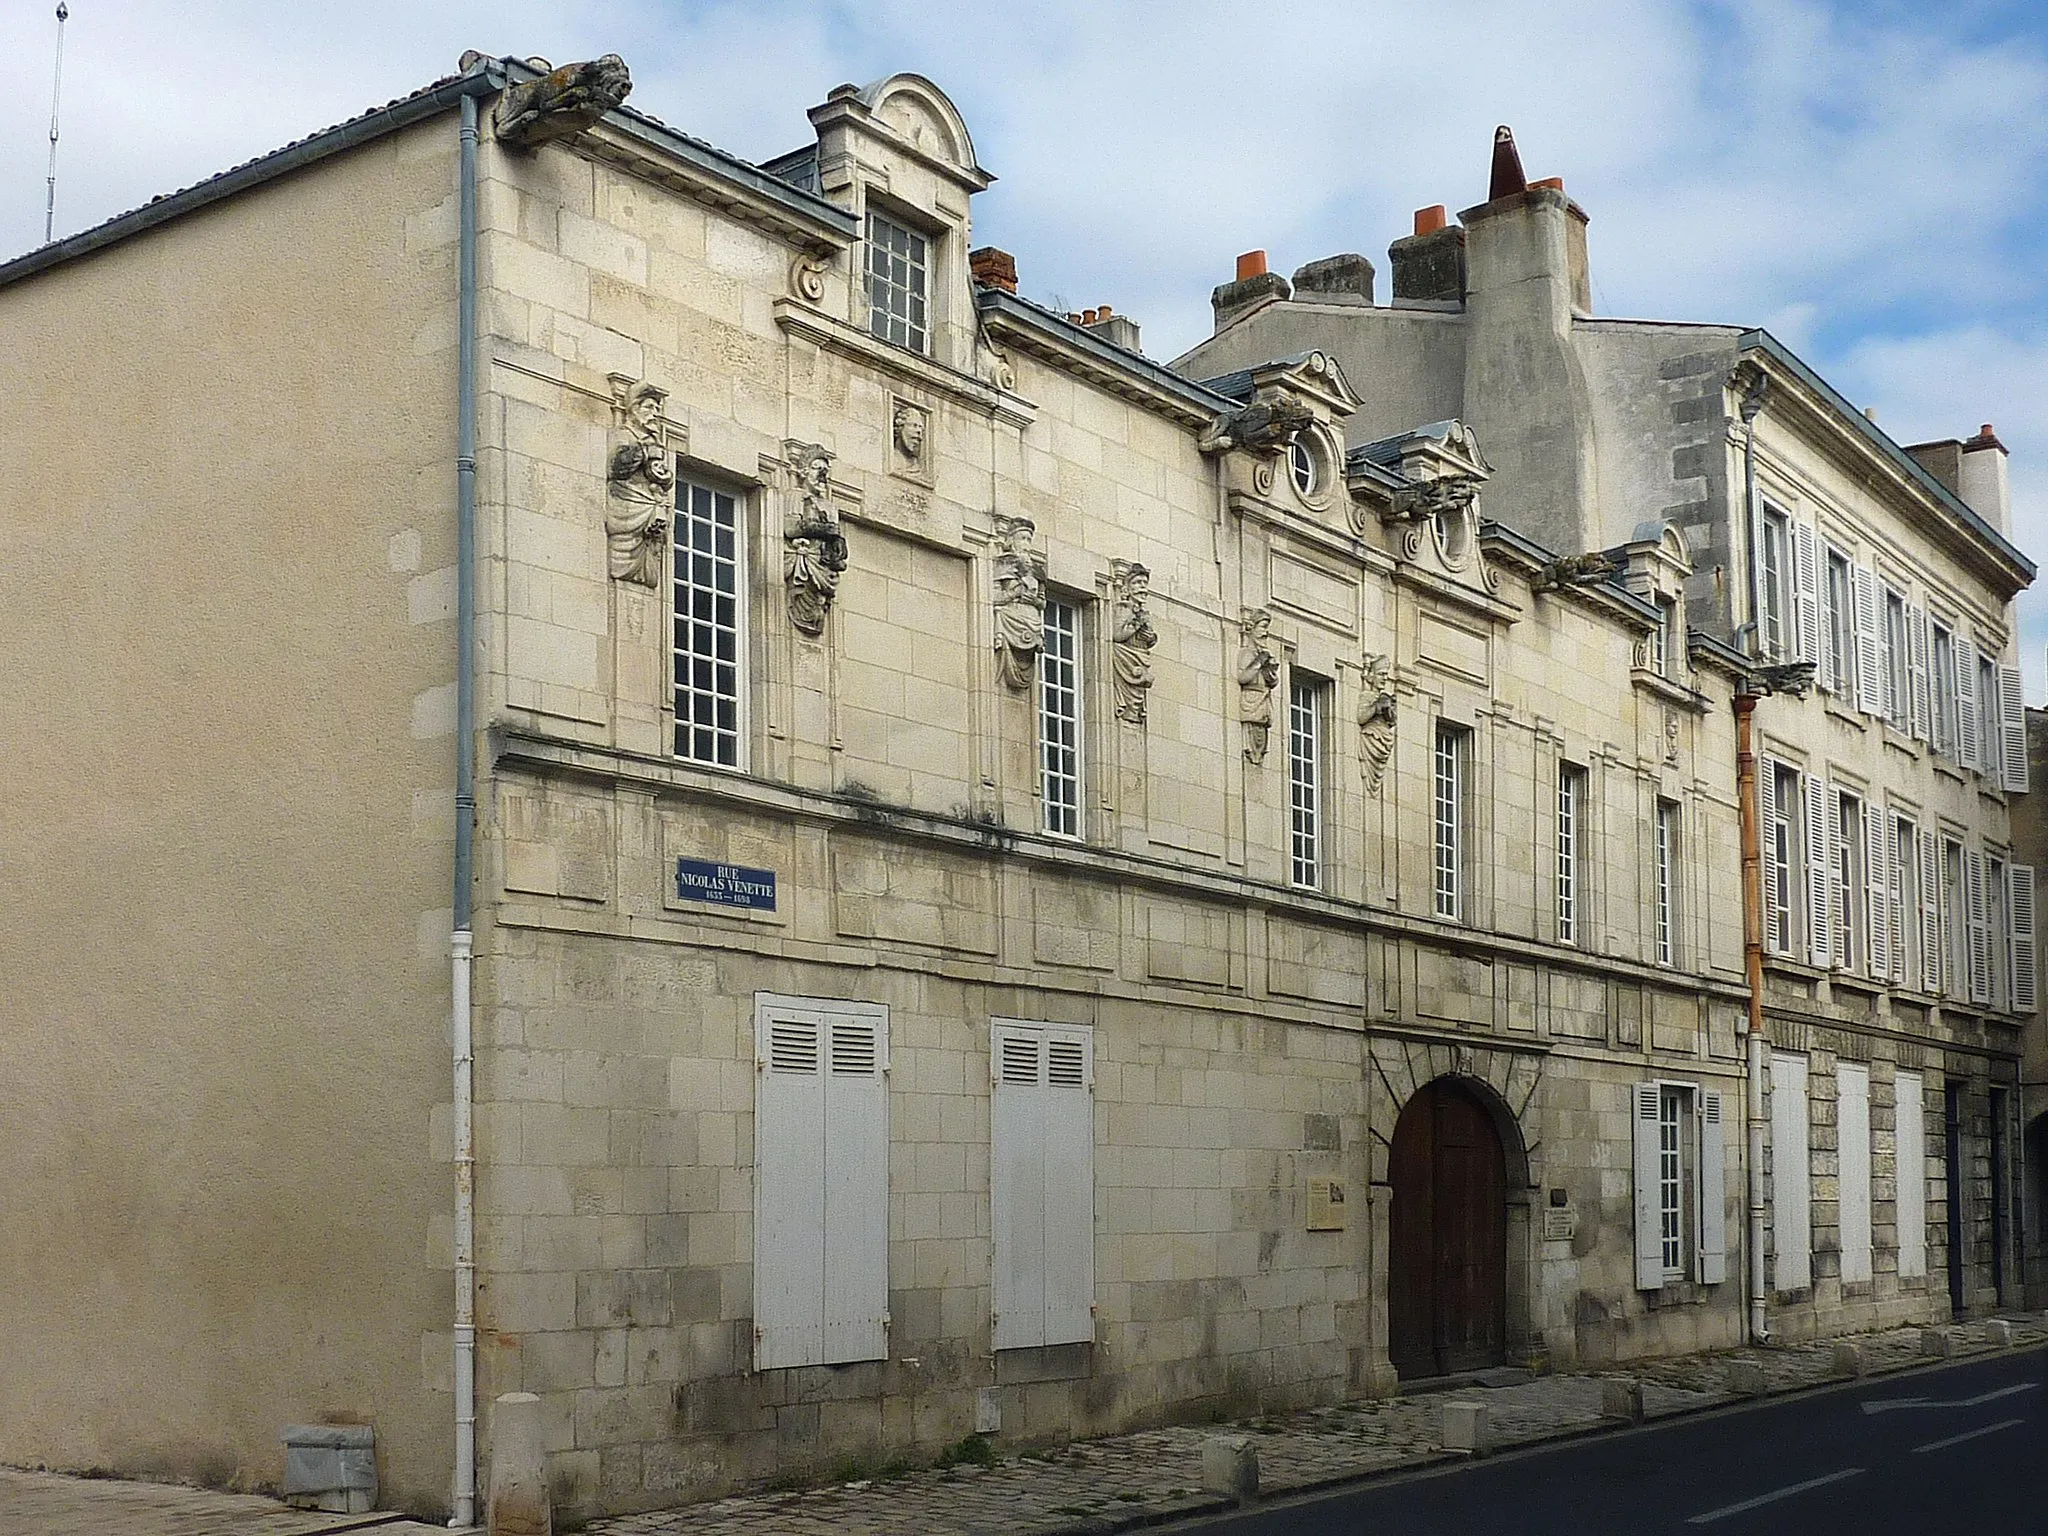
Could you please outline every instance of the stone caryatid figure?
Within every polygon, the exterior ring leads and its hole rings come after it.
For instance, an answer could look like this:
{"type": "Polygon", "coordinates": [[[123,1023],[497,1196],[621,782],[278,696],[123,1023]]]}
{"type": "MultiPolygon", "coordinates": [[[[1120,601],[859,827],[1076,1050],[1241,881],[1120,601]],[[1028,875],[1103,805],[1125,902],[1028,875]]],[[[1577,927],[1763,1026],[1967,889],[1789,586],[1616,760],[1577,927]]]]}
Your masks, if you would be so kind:
{"type": "Polygon", "coordinates": [[[1361,765],[1367,792],[1376,796],[1381,792],[1386,771],[1395,747],[1397,701],[1392,682],[1391,657],[1369,653],[1363,657],[1358,715],[1361,765]]]}
{"type": "Polygon", "coordinates": [[[784,571],[791,622],[805,635],[815,637],[824,630],[841,573],[848,565],[848,550],[829,482],[834,454],[818,445],[792,441],[785,443],[785,461],[794,482],[798,503],[784,518],[784,571]]]}
{"type": "Polygon", "coordinates": [[[995,517],[994,592],[995,624],[994,644],[999,679],[1012,690],[1022,691],[1032,685],[1044,641],[1044,618],[1046,598],[1046,570],[1044,556],[1032,547],[1036,525],[1028,518],[995,517]]]}
{"type": "Polygon", "coordinates": [[[1271,614],[1266,608],[1248,610],[1240,621],[1241,644],[1238,655],[1236,676],[1240,694],[1240,717],[1244,727],[1244,756],[1249,763],[1262,764],[1266,755],[1272,721],[1272,697],[1280,676],[1280,662],[1270,639],[1271,614]]]}
{"type": "MultiPolygon", "coordinates": [[[[501,144],[526,149],[585,130],[622,103],[632,88],[630,72],[620,56],[611,53],[595,59],[551,69],[539,79],[509,87],[500,98],[495,115],[496,137],[501,144]]],[[[528,61],[541,66],[546,61],[528,61]]]]}
{"type": "Polygon", "coordinates": [[[607,469],[608,493],[605,522],[610,576],[650,587],[659,586],[662,572],[662,551],[674,502],[676,472],[669,450],[664,391],[645,381],[626,390],[622,381],[613,401],[622,436],[613,449],[607,469]]]}
{"type": "Polygon", "coordinates": [[[1148,568],[1141,563],[1114,560],[1111,569],[1111,585],[1115,602],[1112,650],[1115,715],[1132,724],[1142,724],[1146,721],[1148,692],[1153,684],[1151,653],[1158,640],[1147,609],[1150,576],[1148,568]]]}

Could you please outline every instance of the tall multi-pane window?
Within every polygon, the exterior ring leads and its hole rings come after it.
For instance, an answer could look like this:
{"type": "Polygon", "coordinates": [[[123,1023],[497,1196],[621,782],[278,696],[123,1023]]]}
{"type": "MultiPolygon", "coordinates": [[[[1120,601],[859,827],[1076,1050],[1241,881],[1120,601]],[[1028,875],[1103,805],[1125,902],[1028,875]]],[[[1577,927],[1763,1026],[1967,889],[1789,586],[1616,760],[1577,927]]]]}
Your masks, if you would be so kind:
{"type": "Polygon", "coordinates": [[[1558,771],[1558,799],[1555,852],[1557,937],[1560,943],[1574,944],[1579,941],[1579,905],[1581,854],[1587,777],[1585,769],[1561,762],[1558,771]]]}
{"type": "Polygon", "coordinates": [[[1978,729],[1978,760],[1987,779],[1997,781],[2002,760],[2000,752],[1999,701],[1996,661],[1980,656],[1977,665],[1976,698],[1976,718],[1978,729]]]}
{"type": "Polygon", "coordinates": [[[1891,817],[1890,866],[1890,900],[1893,928],[1892,949],[1893,975],[1903,984],[1914,985],[1920,974],[1918,963],[1908,963],[1920,957],[1922,940],[1920,889],[1917,859],[1919,836],[1915,822],[1896,813],[1891,817]]]}
{"type": "Polygon", "coordinates": [[[1931,623],[1932,678],[1932,698],[1931,731],[1935,751],[1954,758],[1959,752],[1955,727],[1956,705],[1953,638],[1950,629],[1938,623],[1931,623]]]}
{"type": "Polygon", "coordinates": [[[920,353],[928,351],[929,243],[925,236],[872,211],[867,215],[866,278],[870,331],[879,338],[920,353]]]}
{"type": "Polygon", "coordinates": [[[1687,1238],[1691,1230],[1689,1211],[1690,1091],[1683,1087],[1666,1085],[1659,1091],[1658,1166],[1659,1230],[1664,1277],[1668,1280],[1684,1278],[1688,1272],[1687,1238]]]}
{"type": "Polygon", "coordinates": [[[1046,601],[1040,666],[1039,729],[1045,831],[1074,838],[1081,835],[1082,816],[1081,621],[1078,606],[1054,599],[1046,601]]]}
{"type": "Polygon", "coordinates": [[[1909,668],[1906,605],[1902,595],[1888,588],[1884,592],[1883,667],[1885,716],[1898,728],[1906,730],[1910,718],[1909,668]]]}
{"type": "Polygon", "coordinates": [[[1675,803],[1659,800],[1656,810],[1654,857],[1655,863],[1654,955],[1658,964],[1671,964],[1674,960],[1674,884],[1679,808],[1675,803]]]}
{"type": "Polygon", "coordinates": [[[1467,775],[1467,731],[1439,722],[1435,733],[1433,785],[1434,834],[1434,913],[1440,917],[1456,919],[1464,915],[1465,783],[1467,775]]]}
{"type": "Polygon", "coordinates": [[[1771,809],[1763,828],[1766,923],[1766,945],[1773,953],[1790,954],[1794,940],[1792,925],[1792,872],[1795,865],[1794,842],[1798,820],[1800,781],[1796,770],[1776,765],[1768,770],[1772,773],[1771,809]]]}
{"type": "Polygon", "coordinates": [[[1790,554],[1789,525],[1784,514],[1773,509],[1766,509],[1762,517],[1758,601],[1759,642],[1764,655],[1777,659],[1788,655],[1786,618],[1789,608],[1787,594],[1790,554]]]}
{"type": "Polygon", "coordinates": [[[742,647],[741,620],[741,550],[737,503],[732,496],[702,485],[678,482],[674,528],[674,749],[676,756],[723,767],[740,766],[742,647]]]}
{"type": "Polygon", "coordinates": [[[1291,827],[1291,881],[1296,886],[1314,888],[1320,885],[1322,869],[1322,836],[1321,759],[1324,730],[1324,690],[1317,680],[1298,678],[1291,681],[1289,692],[1289,772],[1291,827]]]}
{"type": "Polygon", "coordinates": [[[1671,672],[1671,657],[1675,648],[1673,632],[1675,625],[1676,605],[1671,599],[1659,597],[1656,601],[1659,620],[1650,637],[1650,656],[1651,668],[1658,676],[1669,676],[1671,672]]]}
{"type": "Polygon", "coordinates": [[[1862,803],[1857,797],[1843,792],[1837,799],[1831,879],[1840,943],[1840,959],[1844,969],[1859,969],[1869,951],[1868,934],[1862,923],[1868,920],[1868,893],[1864,867],[1866,855],[1862,803]]]}
{"type": "Polygon", "coordinates": [[[1826,564],[1827,630],[1824,642],[1827,647],[1828,671],[1836,691],[1846,699],[1855,698],[1856,648],[1854,638],[1854,617],[1851,569],[1848,557],[1829,548],[1826,564]]]}

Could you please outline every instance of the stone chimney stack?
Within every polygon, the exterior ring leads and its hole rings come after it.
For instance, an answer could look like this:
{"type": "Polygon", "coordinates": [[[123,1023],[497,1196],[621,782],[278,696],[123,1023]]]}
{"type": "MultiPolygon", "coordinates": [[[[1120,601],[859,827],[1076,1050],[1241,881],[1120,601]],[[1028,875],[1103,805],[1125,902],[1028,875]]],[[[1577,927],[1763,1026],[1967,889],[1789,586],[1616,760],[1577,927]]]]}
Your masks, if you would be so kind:
{"type": "Polygon", "coordinates": [[[1388,249],[1394,303],[1461,304],[1466,294],[1466,233],[1463,226],[1448,224],[1446,208],[1441,204],[1415,211],[1413,235],[1393,242],[1388,249]]]}
{"type": "Polygon", "coordinates": [[[1235,281],[1214,288],[1212,295],[1212,308],[1214,315],[1214,331],[1219,332],[1245,315],[1275,299],[1284,300],[1291,296],[1291,287],[1286,279],[1268,270],[1267,253],[1263,250],[1253,250],[1237,257],[1235,281]]]}
{"type": "Polygon", "coordinates": [[[1997,437],[1991,424],[1985,423],[1978,435],[1962,443],[1957,492],[1965,502],[2002,535],[2010,538],[2012,531],[2008,469],[2008,452],[1997,437]]]}
{"type": "Polygon", "coordinates": [[[1524,183],[1511,131],[1504,126],[1496,132],[1489,201],[1460,213],[1465,235],[1465,416],[1497,471],[1486,494],[1493,514],[1563,555],[1583,553],[1603,546],[1590,395],[1574,343],[1573,318],[1585,311],[1584,213],[1566,196],[1559,181],[1524,183]]]}

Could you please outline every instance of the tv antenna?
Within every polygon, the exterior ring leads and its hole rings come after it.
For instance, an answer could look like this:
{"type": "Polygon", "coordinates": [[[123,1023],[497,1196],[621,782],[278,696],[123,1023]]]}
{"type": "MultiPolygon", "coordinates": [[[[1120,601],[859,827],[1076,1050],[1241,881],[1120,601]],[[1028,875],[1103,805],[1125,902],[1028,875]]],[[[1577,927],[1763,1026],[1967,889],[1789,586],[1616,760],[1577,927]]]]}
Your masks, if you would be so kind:
{"type": "Polygon", "coordinates": [[[64,25],[70,14],[65,0],[59,0],[56,10],[57,34],[55,66],[53,79],[52,110],[49,133],[50,147],[47,180],[45,244],[53,240],[57,158],[59,135],[59,108],[61,93],[62,50],[64,25]]]}

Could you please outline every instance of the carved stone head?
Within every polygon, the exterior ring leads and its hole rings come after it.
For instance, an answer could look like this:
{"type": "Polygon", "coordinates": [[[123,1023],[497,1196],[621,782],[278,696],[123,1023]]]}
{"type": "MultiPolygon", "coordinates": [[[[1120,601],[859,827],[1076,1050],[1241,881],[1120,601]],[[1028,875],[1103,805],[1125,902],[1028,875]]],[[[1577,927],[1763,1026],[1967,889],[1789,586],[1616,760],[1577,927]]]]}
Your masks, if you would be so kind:
{"type": "Polygon", "coordinates": [[[926,437],[927,429],[924,412],[914,405],[898,404],[894,412],[893,427],[895,442],[904,455],[913,460],[921,459],[926,437]]]}

